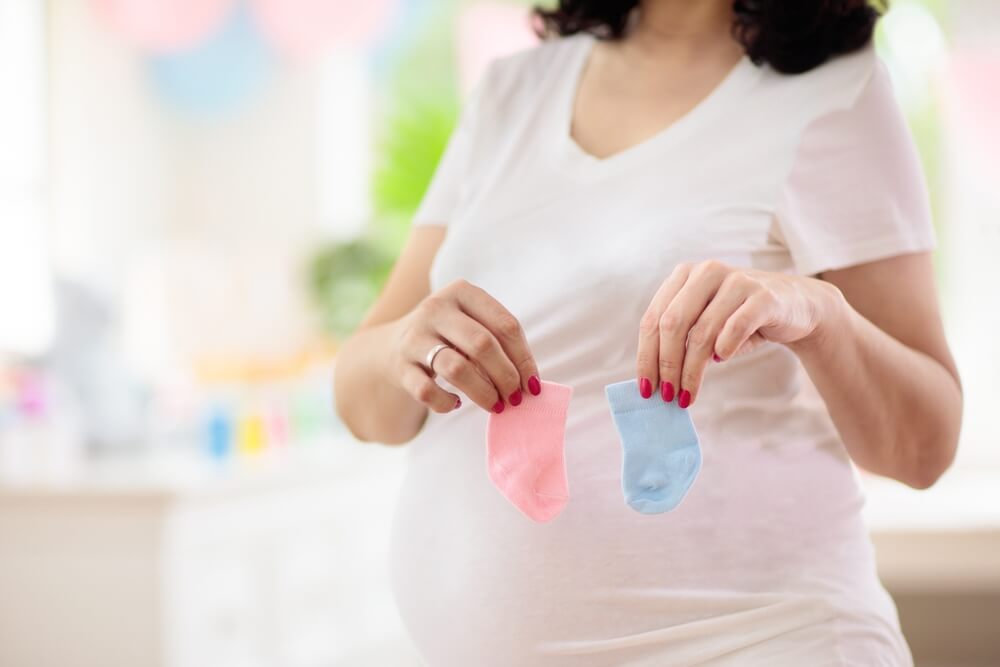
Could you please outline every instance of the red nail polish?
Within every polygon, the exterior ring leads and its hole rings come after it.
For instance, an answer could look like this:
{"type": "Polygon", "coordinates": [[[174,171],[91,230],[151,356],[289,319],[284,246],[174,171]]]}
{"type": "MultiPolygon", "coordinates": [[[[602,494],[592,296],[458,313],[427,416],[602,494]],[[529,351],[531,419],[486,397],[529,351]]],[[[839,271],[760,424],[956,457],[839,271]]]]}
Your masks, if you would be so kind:
{"type": "Polygon", "coordinates": [[[674,387],[671,382],[665,381],[661,381],[661,397],[664,402],[670,402],[673,400],[675,393],[674,387]]]}
{"type": "Polygon", "coordinates": [[[502,412],[505,406],[503,401],[498,399],[498,400],[493,406],[493,411],[498,414],[502,412]]]}
{"type": "Polygon", "coordinates": [[[529,390],[532,395],[536,395],[540,394],[541,388],[540,381],[536,374],[529,377],[528,386],[529,390]]]}
{"type": "Polygon", "coordinates": [[[456,409],[460,408],[461,406],[461,399],[460,397],[456,399],[455,408],[456,409]]]}
{"type": "Polygon", "coordinates": [[[684,389],[680,393],[678,400],[678,405],[682,408],[686,408],[690,405],[691,401],[691,395],[688,390],[684,389]]]}
{"type": "Polygon", "coordinates": [[[513,392],[509,397],[509,401],[512,406],[516,406],[520,404],[522,400],[522,394],[520,389],[513,392]]]}
{"type": "Polygon", "coordinates": [[[722,361],[721,357],[717,354],[713,354],[713,361],[717,362],[717,363],[722,361]]]}
{"type": "Polygon", "coordinates": [[[642,377],[639,384],[640,392],[641,396],[648,399],[652,393],[652,389],[651,382],[648,378],[642,377]]]}

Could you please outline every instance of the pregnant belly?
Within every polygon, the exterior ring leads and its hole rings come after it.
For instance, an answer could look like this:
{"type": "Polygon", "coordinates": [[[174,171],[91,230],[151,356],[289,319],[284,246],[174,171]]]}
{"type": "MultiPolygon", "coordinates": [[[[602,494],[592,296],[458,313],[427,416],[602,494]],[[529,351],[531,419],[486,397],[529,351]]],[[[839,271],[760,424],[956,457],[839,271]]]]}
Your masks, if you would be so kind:
{"type": "Polygon", "coordinates": [[[799,448],[785,453],[724,443],[702,433],[704,464],[699,478],[680,508],[655,516],[639,515],[624,504],[620,483],[621,449],[611,423],[599,415],[569,424],[566,439],[570,500],[564,512],[549,524],[534,524],[509,505],[487,478],[483,437],[486,413],[470,411],[447,422],[439,420],[411,445],[410,462],[394,521],[391,562],[392,584],[403,621],[429,666],[665,665],[734,659],[740,665],[780,650],[787,659],[801,658],[798,664],[839,664],[830,621],[836,613],[832,600],[875,587],[868,542],[858,518],[859,500],[849,466],[828,454],[799,448]]]}

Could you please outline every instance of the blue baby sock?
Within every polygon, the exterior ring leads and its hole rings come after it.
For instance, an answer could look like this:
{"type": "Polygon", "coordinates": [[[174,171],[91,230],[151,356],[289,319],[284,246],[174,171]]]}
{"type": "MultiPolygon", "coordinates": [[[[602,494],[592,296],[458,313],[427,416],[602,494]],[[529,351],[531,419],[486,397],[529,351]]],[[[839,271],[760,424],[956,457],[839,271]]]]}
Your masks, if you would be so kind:
{"type": "Polygon", "coordinates": [[[687,410],[682,409],[674,402],[665,402],[657,395],[647,399],[641,396],[635,379],[605,385],[605,392],[623,448],[622,486],[626,502],[636,511],[646,514],[656,514],[671,510],[678,506],[692,485],[700,470],[702,459],[699,441],[687,410]]]}

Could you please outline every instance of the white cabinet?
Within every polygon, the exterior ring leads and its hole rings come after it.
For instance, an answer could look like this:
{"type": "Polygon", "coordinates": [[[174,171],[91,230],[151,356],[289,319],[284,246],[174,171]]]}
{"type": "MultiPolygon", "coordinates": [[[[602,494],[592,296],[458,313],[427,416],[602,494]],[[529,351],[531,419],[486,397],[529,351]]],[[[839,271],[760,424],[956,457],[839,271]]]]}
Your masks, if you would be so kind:
{"type": "Polygon", "coordinates": [[[374,664],[357,657],[383,651],[385,642],[401,647],[391,659],[393,665],[417,664],[408,652],[388,589],[384,550],[391,504],[363,491],[398,483],[400,455],[390,449],[347,441],[303,448],[308,452],[240,471],[176,473],[159,480],[126,466],[110,476],[94,474],[58,486],[0,487],[0,665],[11,667],[305,667],[374,664]]]}

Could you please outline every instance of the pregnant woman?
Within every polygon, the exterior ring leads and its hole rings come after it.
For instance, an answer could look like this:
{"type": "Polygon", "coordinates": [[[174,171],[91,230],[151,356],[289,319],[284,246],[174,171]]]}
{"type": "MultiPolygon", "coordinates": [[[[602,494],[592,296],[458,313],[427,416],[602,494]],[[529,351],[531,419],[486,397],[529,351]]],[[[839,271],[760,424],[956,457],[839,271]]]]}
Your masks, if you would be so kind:
{"type": "Polygon", "coordinates": [[[961,389],[939,317],[930,253],[935,244],[923,175],[884,67],[870,43],[877,14],[864,0],[562,0],[555,9],[535,12],[548,39],[539,46],[493,62],[468,101],[384,292],[339,356],[335,381],[338,411],[359,440],[409,444],[409,464],[393,527],[391,575],[399,609],[416,646],[428,667],[755,665],[911,665],[893,603],[877,578],[854,464],[919,489],[933,485],[954,458],[961,415],[961,389]],[[622,450],[603,387],[631,378],[645,400],[671,402],[689,413],[701,440],[703,468],[682,504],[667,513],[641,515],[622,500],[622,450]],[[489,413],[529,409],[545,400],[550,381],[573,387],[564,440],[570,500],[553,521],[532,523],[498,492],[487,474],[485,435],[489,413]],[[427,369],[428,352],[443,344],[427,369]]]}

